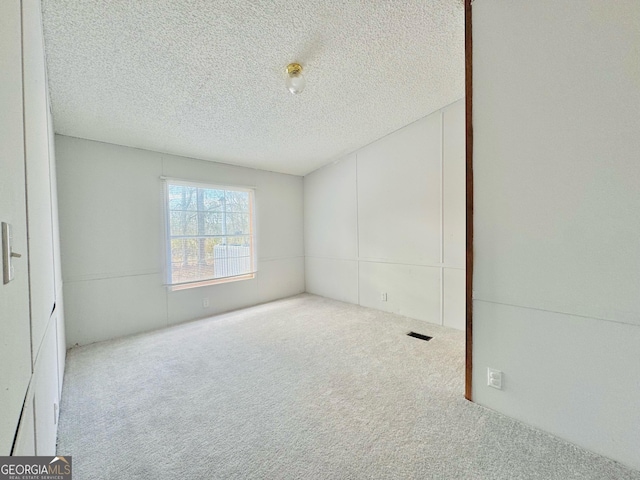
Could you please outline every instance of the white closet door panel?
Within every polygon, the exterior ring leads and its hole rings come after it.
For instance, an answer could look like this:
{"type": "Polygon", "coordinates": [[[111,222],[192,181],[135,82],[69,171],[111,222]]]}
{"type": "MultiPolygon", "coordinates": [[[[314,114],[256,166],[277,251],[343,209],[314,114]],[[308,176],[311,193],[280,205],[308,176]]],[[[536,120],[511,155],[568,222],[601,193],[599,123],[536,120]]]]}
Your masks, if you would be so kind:
{"type": "Polygon", "coordinates": [[[36,451],[35,444],[34,409],[33,396],[29,395],[24,407],[13,451],[13,456],[36,456],[36,451]]]}
{"type": "Polygon", "coordinates": [[[48,110],[41,12],[39,0],[23,0],[23,17],[24,110],[26,168],[27,184],[28,232],[29,238],[32,340],[32,349],[35,360],[55,301],[54,270],[50,174],[48,110]]]}
{"type": "Polygon", "coordinates": [[[56,318],[54,316],[49,323],[35,367],[33,379],[33,388],[35,400],[35,417],[36,447],[38,455],[55,455],[58,409],[59,402],[58,393],[58,372],[56,318]]]}
{"type": "Polygon", "coordinates": [[[23,255],[14,261],[15,279],[6,285],[0,284],[0,377],[2,384],[0,391],[0,455],[9,455],[12,446],[31,373],[30,335],[29,318],[28,264],[26,226],[23,124],[22,79],[20,4],[19,0],[2,0],[0,4],[0,118],[0,158],[1,164],[0,187],[0,221],[13,225],[13,250],[23,255]]]}

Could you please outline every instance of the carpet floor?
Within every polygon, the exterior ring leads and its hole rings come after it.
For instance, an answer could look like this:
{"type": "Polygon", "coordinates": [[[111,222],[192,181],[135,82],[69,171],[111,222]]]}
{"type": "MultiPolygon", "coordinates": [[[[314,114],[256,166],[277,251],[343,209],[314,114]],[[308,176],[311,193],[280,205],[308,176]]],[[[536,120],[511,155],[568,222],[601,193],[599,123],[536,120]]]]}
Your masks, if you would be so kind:
{"type": "Polygon", "coordinates": [[[464,333],[452,329],[311,295],[302,295],[158,331],[72,349],[68,353],[58,438],[58,454],[73,456],[74,479],[407,479],[640,479],[640,473],[463,399],[464,358],[464,333]],[[410,329],[434,337],[428,342],[405,335],[410,329]]]}

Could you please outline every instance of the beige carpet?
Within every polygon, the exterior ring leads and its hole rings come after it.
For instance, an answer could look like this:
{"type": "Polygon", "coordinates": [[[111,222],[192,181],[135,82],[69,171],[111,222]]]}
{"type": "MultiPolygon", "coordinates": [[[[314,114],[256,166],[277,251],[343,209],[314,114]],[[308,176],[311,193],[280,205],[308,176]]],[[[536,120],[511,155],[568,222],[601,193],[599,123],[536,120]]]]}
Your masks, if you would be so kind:
{"type": "Polygon", "coordinates": [[[69,350],[59,429],[58,454],[73,455],[74,479],[410,479],[640,479],[639,473],[469,402],[463,399],[464,333],[402,317],[310,295],[303,295],[163,330],[69,350]],[[405,336],[411,329],[434,337],[428,342],[405,336]]]}

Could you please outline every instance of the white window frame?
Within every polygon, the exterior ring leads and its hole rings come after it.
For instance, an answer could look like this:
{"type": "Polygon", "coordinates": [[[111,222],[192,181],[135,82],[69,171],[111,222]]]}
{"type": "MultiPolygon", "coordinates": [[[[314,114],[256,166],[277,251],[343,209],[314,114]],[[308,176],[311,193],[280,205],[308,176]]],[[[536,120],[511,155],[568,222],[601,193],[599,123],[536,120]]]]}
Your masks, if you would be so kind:
{"type": "MultiPolygon", "coordinates": [[[[257,273],[256,236],[255,187],[207,183],[167,177],[161,177],[163,184],[163,201],[165,232],[164,236],[165,244],[164,269],[165,286],[171,291],[175,291],[199,287],[253,279],[257,273]],[[169,190],[170,185],[184,186],[196,188],[242,192],[247,192],[249,196],[250,234],[251,243],[250,258],[251,272],[239,275],[206,279],[189,282],[176,283],[172,282],[171,232],[169,190]]],[[[197,238],[206,238],[218,236],[235,237],[245,235],[193,235],[197,238]]]]}

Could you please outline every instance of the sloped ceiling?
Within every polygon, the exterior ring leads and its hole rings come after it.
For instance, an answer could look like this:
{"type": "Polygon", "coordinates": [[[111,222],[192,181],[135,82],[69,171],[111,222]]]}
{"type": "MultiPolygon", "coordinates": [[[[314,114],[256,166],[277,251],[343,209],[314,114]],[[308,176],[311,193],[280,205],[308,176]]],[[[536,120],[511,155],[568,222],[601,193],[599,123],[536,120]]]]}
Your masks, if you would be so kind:
{"type": "Polygon", "coordinates": [[[60,134],[297,175],[306,174],[464,96],[464,8],[461,0],[358,0],[251,1],[233,0],[43,0],[43,11],[47,60],[55,129],[60,134]],[[285,88],[284,67],[295,60],[303,65],[307,84],[304,93],[294,96],[285,88]]]}

